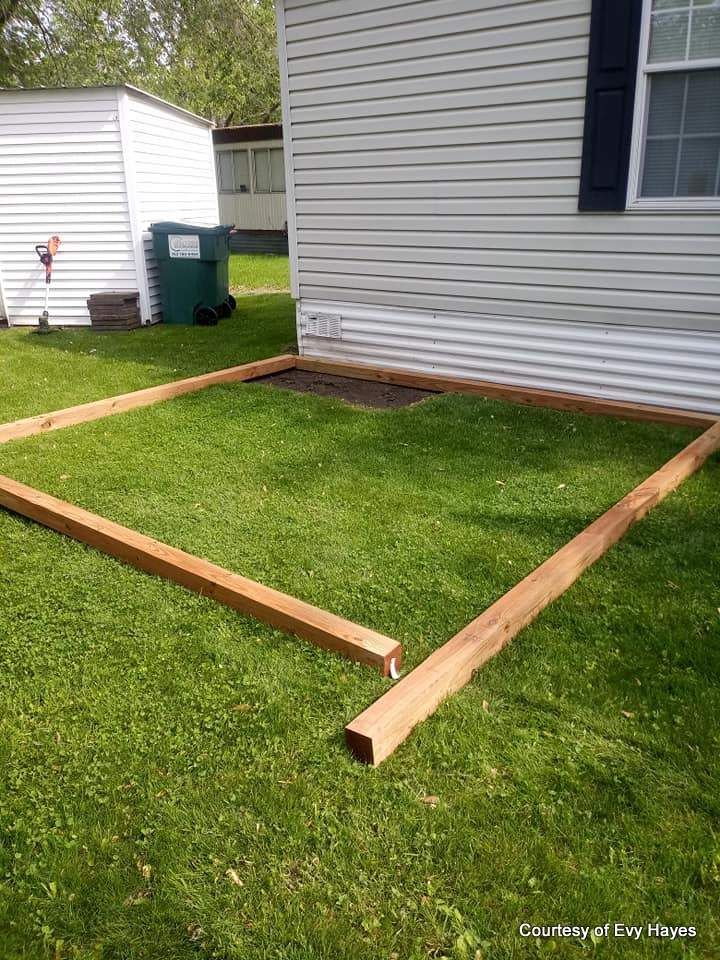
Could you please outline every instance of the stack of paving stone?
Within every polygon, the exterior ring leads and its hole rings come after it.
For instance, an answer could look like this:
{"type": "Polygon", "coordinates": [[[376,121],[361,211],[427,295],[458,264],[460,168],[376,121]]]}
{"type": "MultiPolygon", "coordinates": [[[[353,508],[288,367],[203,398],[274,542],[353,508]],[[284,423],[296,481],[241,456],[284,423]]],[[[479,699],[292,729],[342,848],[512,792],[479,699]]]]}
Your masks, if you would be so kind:
{"type": "Polygon", "coordinates": [[[93,294],[86,301],[90,313],[92,328],[99,331],[128,331],[140,326],[141,322],[138,291],[109,291],[101,293],[93,294]]]}

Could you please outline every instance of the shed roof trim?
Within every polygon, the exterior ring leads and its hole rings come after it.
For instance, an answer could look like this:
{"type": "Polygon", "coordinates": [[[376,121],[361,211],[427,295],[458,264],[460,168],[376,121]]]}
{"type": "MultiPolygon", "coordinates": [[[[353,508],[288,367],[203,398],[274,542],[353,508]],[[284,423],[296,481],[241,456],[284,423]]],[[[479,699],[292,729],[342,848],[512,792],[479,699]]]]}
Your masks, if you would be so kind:
{"type": "Polygon", "coordinates": [[[266,140],[282,140],[283,134],[282,123],[269,123],[267,124],[247,125],[213,129],[213,140],[215,144],[239,143],[266,140]]]}
{"type": "Polygon", "coordinates": [[[125,83],[126,84],[104,84],[80,86],[30,87],[8,87],[0,88],[0,96],[4,93],[29,93],[62,91],[97,90],[127,90],[133,94],[158,104],[199,122],[209,127],[214,127],[214,122],[151,93],[133,85],[125,83]]]}

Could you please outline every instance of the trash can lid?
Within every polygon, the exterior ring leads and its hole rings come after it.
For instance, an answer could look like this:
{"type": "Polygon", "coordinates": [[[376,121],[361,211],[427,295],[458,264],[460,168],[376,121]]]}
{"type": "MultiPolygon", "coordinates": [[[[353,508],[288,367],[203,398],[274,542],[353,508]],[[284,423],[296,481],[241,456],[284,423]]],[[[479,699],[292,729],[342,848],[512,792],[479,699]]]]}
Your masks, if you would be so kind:
{"type": "Polygon", "coordinates": [[[162,221],[164,222],[152,223],[149,228],[152,233],[164,234],[195,235],[224,236],[230,233],[234,229],[234,225],[219,225],[211,227],[171,221],[162,221]]]}

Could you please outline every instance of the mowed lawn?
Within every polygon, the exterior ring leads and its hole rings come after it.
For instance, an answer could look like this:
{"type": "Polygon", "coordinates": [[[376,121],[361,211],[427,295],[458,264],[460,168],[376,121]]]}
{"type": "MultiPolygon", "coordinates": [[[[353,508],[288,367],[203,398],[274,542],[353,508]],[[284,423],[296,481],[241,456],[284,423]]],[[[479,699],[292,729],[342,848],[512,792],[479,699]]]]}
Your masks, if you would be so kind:
{"type": "MultiPolygon", "coordinates": [[[[720,472],[717,457],[632,532],[376,771],[354,762],[344,748],[342,726],[390,685],[377,675],[0,510],[0,958],[309,959],[578,957],[576,942],[545,944],[520,938],[519,923],[663,922],[698,926],[692,944],[602,942],[601,956],[715,957],[720,949],[717,906],[720,889],[718,716],[720,659],[720,472]]],[[[0,447],[0,471],[387,633],[405,643],[409,666],[422,658],[690,439],[693,433],[443,395],[403,410],[367,411],[335,401],[248,384],[220,387],[141,410],[0,447]]],[[[0,333],[1,421],[278,352],[293,340],[293,302],[278,295],[243,299],[234,317],[214,329],[158,329],[102,338],[80,330],[41,338],[13,331],[0,333]]]]}
{"type": "MultiPolygon", "coordinates": [[[[89,329],[68,328],[45,337],[30,335],[23,329],[0,330],[0,401],[3,421],[10,420],[190,376],[295,349],[294,307],[290,298],[276,295],[240,297],[234,316],[214,327],[167,326],[159,325],[123,334],[92,333],[89,329]]],[[[287,271],[287,257],[270,257],[263,277],[254,275],[262,258],[233,255],[230,266],[232,276],[267,287],[273,286],[275,276],[287,271]]]]}
{"type": "Polygon", "coordinates": [[[229,276],[231,290],[236,294],[256,293],[261,290],[265,292],[281,291],[288,292],[290,287],[289,266],[288,256],[284,256],[268,254],[246,254],[231,256],[229,276]]]}

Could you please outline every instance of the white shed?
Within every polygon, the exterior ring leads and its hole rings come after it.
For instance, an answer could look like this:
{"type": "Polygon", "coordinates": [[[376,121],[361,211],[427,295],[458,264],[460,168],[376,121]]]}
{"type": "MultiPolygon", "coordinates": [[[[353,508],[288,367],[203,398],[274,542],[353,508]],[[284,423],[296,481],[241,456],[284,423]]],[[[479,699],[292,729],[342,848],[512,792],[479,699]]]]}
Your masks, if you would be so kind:
{"type": "Polygon", "coordinates": [[[298,338],[302,354],[658,404],[720,412],[720,0],[361,0],[276,0],[285,140],[292,289],[298,304],[298,338]]]}
{"type": "Polygon", "coordinates": [[[220,220],[210,122],[136,88],[125,85],[93,88],[0,90],[0,312],[10,325],[36,324],[44,304],[44,276],[33,247],[55,233],[62,238],[53,273],[50,312],[51,324],[80,325],[91,322],[85,301],[90,294],[119,289],[139,290],[142,320],[146,323],[161,319],[162,307],[148,226],[154,221],[175,220],[214,226],[220,220]]]}

